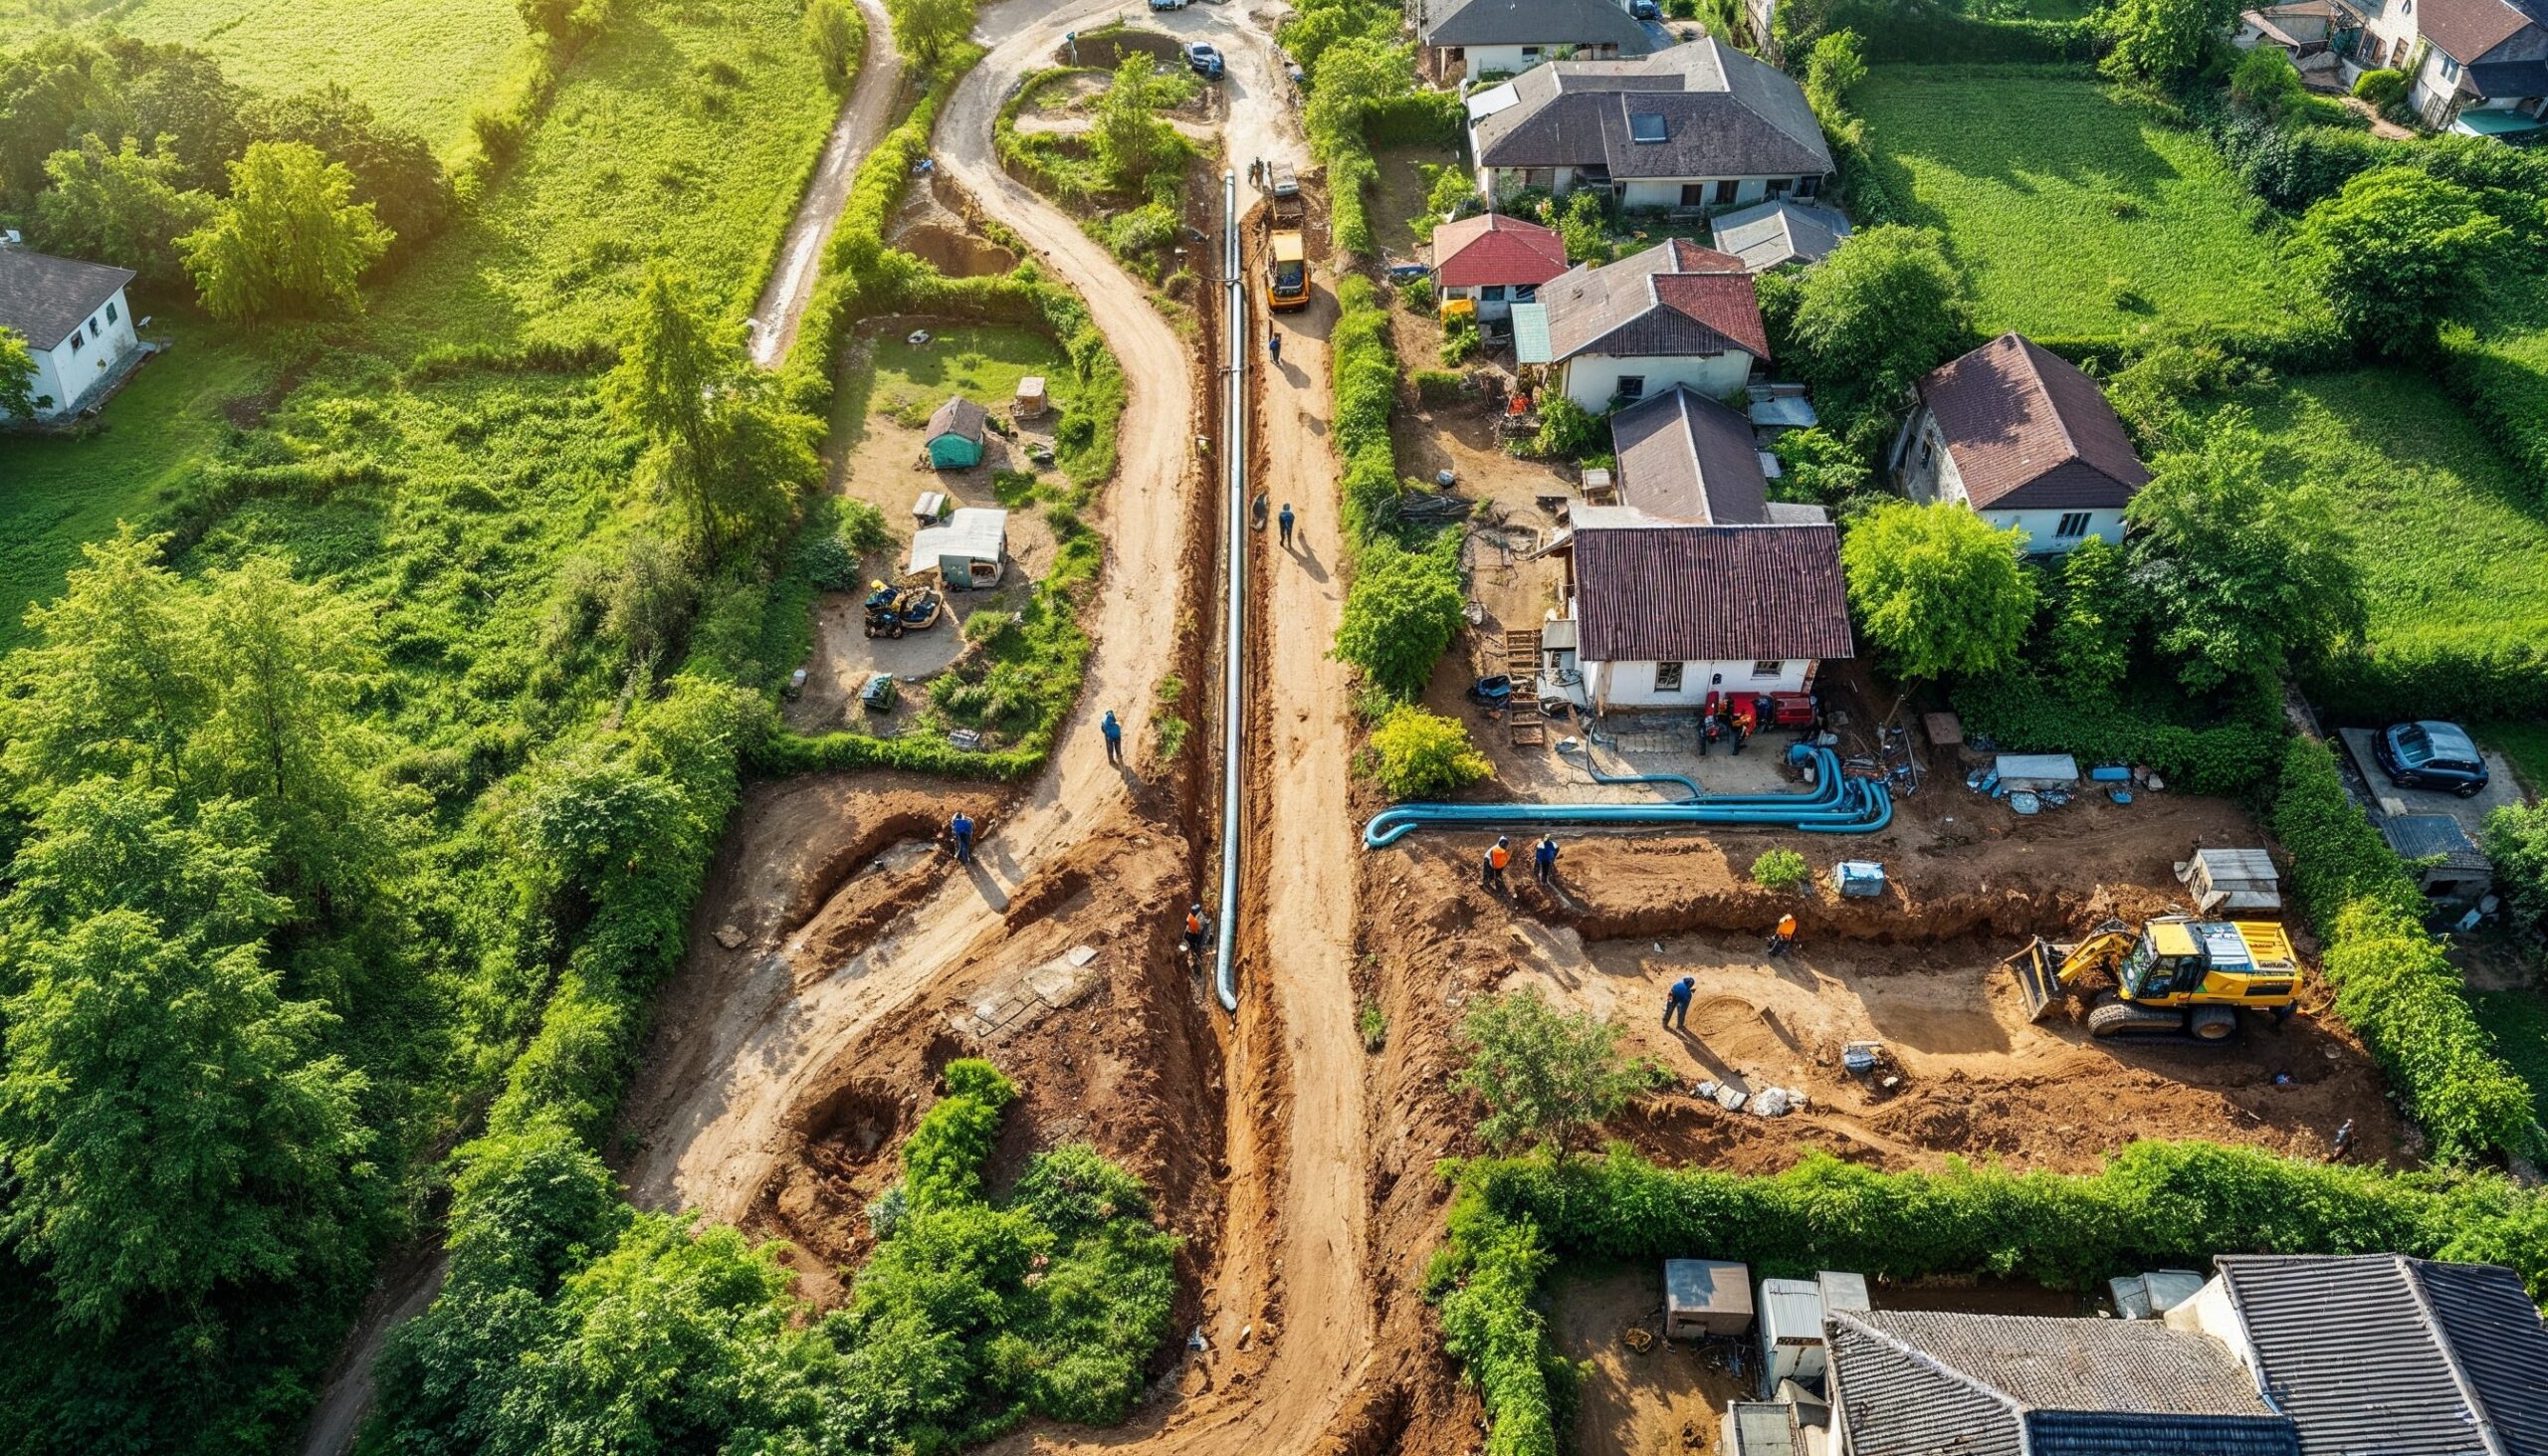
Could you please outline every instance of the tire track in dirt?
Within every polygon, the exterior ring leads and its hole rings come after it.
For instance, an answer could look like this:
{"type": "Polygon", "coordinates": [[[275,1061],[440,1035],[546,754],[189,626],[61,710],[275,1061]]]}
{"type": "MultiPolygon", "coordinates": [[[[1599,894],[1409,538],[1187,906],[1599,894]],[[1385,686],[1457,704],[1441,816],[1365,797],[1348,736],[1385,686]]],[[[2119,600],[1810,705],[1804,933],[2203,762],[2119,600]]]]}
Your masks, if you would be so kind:
{"type": "Polygon", "coordinates": [[[986,823],[973,872],[952,876],[887,936],[841,963],[800,974],[793,998],[763,1003],[706,1029],[713,1041],[699,1064],[720,1070],[663,1096],[638,1128],[644,1144],[625,1173],[631,1196],[644,1208],[692,1207],[726,1222],[747,1215],[786,1146],[785,1118],[846,1048],[945,974],[998,945],[1008,905],[1043,865],[1089,836],[1125,823],[1110,813],[1138,783],[1130,772],[1107,763],[1095,723],[1111,707],[1134,742],[1143,742],[1181,604],[1187,492],[1199,478],[1190,451],[1197,391],[1184,343],[1130,277],[1067,217],[1000,173],[992,153],[992,118],[1003,94],[1059,37],[1059,15],[988,55],[954,92],[938,125],[936,156],[945,173],[1082,294],[1128,378],[1128,405],[1119,427],[1120,465],[1097,510],[1108,552],[1089,627],[1096,644],[1079,704],[1059,733],[1054,758],[1007,820],[986,823]]]}
{"type": "Polygon", "coordinates": [[[904,60],[895,45],[890,20],[879,0],[857,0],[868,38],[853,90],[818,160],[798,210],[782,239],[778,256],[750,317],[750,358],[756,368],[774,369],[791,349],[819,273],[819,262],[843,211],[861,161],[875,149],[891,125],[901,88],[904,60]]]}

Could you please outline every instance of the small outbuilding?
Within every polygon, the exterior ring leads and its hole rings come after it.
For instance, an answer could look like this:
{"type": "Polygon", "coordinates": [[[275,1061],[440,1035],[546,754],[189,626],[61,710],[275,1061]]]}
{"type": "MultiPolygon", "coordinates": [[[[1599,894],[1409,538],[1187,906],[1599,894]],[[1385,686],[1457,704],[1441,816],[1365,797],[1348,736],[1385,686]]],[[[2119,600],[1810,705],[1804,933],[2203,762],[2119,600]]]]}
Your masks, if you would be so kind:
{"type": "Polygon", "coordinates": [[[1739,1262],[1695,1259],[1665,1260],[1665,1339],[1700,1339],[1739,1336],[1750,1330],[1754,1321],[1753,1292],[1747,1266],[1739,1262]]]}
{"type": "Polygon", "coordinates": [[[2381,832],[2392,848],[2408,865],[2428,899],[2438,902],[2458,903],[2476,900],[2487,892],[2492,883],[2492,866],[2455,817],[2442,813],[2396,815],[2381,822],[2381,832]]]}
{"type": "Polygon", "coordinates": [[[1775,1391],[1783,1380],[1820,1381],[1825,1369],[1825,1316],[1835,1312],[1867,1312],[1872,1306],[1864,1275],[1851,1272],[1821,1271],[1812,1279],[1765,1279],[1760,1282],[1757,1304],[1763,1361],[1761,1388],[1765,1394],[1775,1391]]]}
{"type": "Polygon", "coordinates": [[[1032,418],[1040,416],[1048,408],[1047,381],[1044,375],[1029,375],[1021,378],[1016,390],[1013,405],[1013,414],[1019,418],[1032,418]]]}
{"type": "Polygon", "coordinates": [[[927,428],[927,447],[932,468],[943,470],[971,469],[981,464],[989,414],[982,405],[960,396],[952,396],[932,415],[927,428]]]}
{"type": "Polygon", "coordinates": [[[1812,265],[1827,256],[1852,232],[1847,218],[1833,210],[1779,199],[1712,218],[1713,246],[1719,251],[1740,258],[1748,271],[1758,274],[1783,265],[1812,265]]]}
{"type": "Polygon", "coordinates": [[[915,574],[935,570],[949,589],[975,589],[996,586],[1003,577],[1007,556],[1006,510],[991,508],[960,508],[951,513],[943,522],[916,530],[906,570],[915,574]]]}
{"type": "Polygon", "coordinates": [[[2282,906],[2277,873],[2269,854],[2264,849],[2197,849],[2191,860],[2178,867],[2178,877],[2194,898],[2198,912],[2207,915],[2222,909],[2232,911],[2278,911],[2282,906]]]}
{"type": "Polygon", "coordinates": [[[1506,214],[1489,213],[1439,224],[1432,237],[1433,277],[1440,306],[1463,300],[1472,304],[1480,320],[1509,317],[1513,304],[1535,303],[1539,288],[1565,274],[1569,269],[1563,237],[1548,227],[1506,214]]]}

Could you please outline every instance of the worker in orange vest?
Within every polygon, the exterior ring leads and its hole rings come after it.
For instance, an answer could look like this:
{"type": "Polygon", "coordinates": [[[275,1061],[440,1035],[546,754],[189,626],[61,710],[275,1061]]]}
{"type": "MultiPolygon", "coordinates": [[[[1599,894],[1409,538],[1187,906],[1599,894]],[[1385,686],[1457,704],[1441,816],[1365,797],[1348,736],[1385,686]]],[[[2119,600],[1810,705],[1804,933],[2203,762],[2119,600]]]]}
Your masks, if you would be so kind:
{"type": "Polygon", "coordinates": [[[1485,854],[1482,881],[1483,886],[1496,890],[1510,890],[1505,877],[1512,857],[1508,837],[1500,836],[1485,854]]]}
{"type": "Polygon", "coordinates": [[[1767,948],[1767,953],[1772,956],[1782,955],[1792,948],[1798,930],[1798,921],[1792,912],[1782,916],[1767,948]]]}
{"type": "Polygon", "coordinates": [[[1190,909],[1184,924],[1184,940],[1190,955],[1199,958],[1203,950],[1205,942],[1205,924],[1202,917],[1202,906],[1197,902],[1190,909]]]}

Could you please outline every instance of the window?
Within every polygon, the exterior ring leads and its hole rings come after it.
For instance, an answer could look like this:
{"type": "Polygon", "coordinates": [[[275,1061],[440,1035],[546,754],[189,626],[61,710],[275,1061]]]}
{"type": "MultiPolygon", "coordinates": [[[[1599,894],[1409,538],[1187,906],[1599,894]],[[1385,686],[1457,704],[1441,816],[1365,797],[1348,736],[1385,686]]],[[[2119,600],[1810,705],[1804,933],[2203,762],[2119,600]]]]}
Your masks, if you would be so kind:
{"type": "Polygon", "coordinates": [[[2061,516],[2056,527],[2055,537],[2064,539],[2082,537],[2088,533],[2091,514],[2087,512],[2071,512],[2061,516]]]}
{"type": "Polygon", "coordinates": [[[2440,61],[2441,78],[2446,83],[2455,82],[2460,74],[2460,64],[2446,54],[2438,53],[2440,61]]]}
{"type": "Polygon", "coordinates": [[[1518,303],[1531,303],[1536,301],[1536,285],[1517,285],[1512,288],[1512,301],[1518,303]]]}
{"type": "Polygon", "coordinates": [[[1655,691],[1676,693],[1682,690],[1684,663],[1677,662],[1657,662],[1655,669],[1655,691]]]}
{"type": "Polygon", "coordinates": [[[1771,199],[1776,199],[1785,195],[1791,186],[1790,178],[1773,178],[1766,183],[1765,196],[1771,199]]]}
{"type": "Polygon", "coordinates": [[[1714,202],[1720,205],[1733,203],[1736,199],[1739,183],[1736,179],[1725,179],[1715,182],[1714,202]]]}
{"type": "Polygon", "coordinates": [[[1478,297],[1483,302],[1501,302],[1505,301],[1507,291],[1506,286],[1494,285],[1492,286],[1482,286],[1479,290],[1478,297]]]}
{"type": "Polygon", "coordinates": [[[1751,676],[1756,679],[1776,679],[1784,674],[1784,660],[1762,660],[1754,662],[1751,676]]]}
{"type": "Polygon", "coordinates": [[[1622,375],[1617,379],[1616,394],[1630,400],[1641,398],[1644,390],[1645,378],[1641,375],[1622,375]]]}
{"type": "Polygon", "coordinates": [[[1632,141],[1639,144],[1658,144],[1667,140],[1666,118],[1661,113],[1630,113],[1629,120],[1632,141]]]}
{"type": "Polygon", "coordinates": [[[1933,461],[1935,448],[1934,441],[1925,438],[1921,441],[1919,460],[1922,467],[1928,467],[1933,461]]]}
{"type": "Polygon", "coordinates": [[[105,317],[110,324],[119,320],[115,305],[111,301],[105,308],[105,317]]]}
{"type": "Polygon", "coordinates": [[[1818,195],[1820,177],[1817,175],[1797,178],[1795,193],[1799,199],[1809,199],[1818,195]]]}
{"type": "Polygon", "coordinates": [[[82,329],[75,326],[68,339],[74,354],[79,352],[84,342],[84,335],[82,329]]]}
{"type": "Polygon", "coordinates": [[[1680,206],[1687,208],[1692,208],[1706,205],[1707,188],[1705,183],[1684,183],[1680,190],[1680,206]]]}
{"type": "Polygon", "coordinates": [[[1541,58],[1541,48],[1536,46],[1524,46],[1521,53],[1526,65],[1534,64],[1541,58]]]}

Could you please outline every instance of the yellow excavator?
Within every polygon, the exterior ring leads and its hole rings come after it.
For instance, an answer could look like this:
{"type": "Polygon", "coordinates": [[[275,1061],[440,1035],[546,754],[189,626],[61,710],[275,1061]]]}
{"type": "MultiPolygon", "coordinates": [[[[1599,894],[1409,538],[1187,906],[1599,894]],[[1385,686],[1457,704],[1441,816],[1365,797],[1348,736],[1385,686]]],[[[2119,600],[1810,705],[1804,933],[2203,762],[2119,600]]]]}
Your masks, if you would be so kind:
{"type": "Polygon", "coordinates": [[[2108,921],[2076,944],[2059,944],[2038,938],[2008,961],[2025,998],[2029,1020],[2042,1020],[2054,1003],[2080,991],[2096,972],[2110,973],[2114,988],[2098,993],[2086,1020],[2092,1037],[2186,1035],[2202,1041],[2221,1041],[2236,1034],[2240,1007],[2268,1010],[2286,1017],[2296,998],[2301,969],[2284,928],[2269,922],[2202,921],[2188,915],[2152,919],[2137,934],[2120,921],[2108,921]]]}

